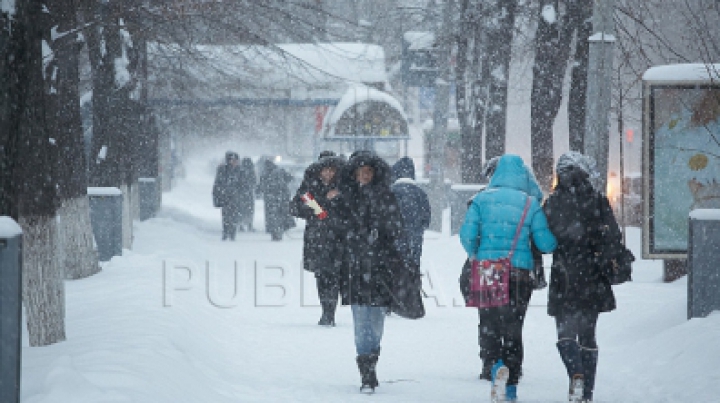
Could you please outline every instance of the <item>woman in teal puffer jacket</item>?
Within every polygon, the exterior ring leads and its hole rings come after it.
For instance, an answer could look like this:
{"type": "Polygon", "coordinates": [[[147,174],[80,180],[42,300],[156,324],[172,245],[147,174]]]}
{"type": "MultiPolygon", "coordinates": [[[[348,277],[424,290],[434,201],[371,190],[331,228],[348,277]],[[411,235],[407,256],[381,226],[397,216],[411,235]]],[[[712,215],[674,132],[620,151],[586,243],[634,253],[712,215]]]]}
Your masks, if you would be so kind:
{"type": "MultiPolygon", "coordinates": [[[[513,267],[510,278],[510,304],[503,307],[480,309],[480,321],[487,330],[487,349],[484,353],[490,362],[499,363],[493,368],[498,369],[504,364],[509,371],[506,390],[499,392],[507,395],[508,402],[516,399],[518,381],[523,359],[522,327],[532,291],[531,272],[534,266],[530,241],[531,237],[538,249],[544,253],[552,253],[556,246],[556,239],[550,231],[538,198],[539,188],[532,174],[519,156],[508,154],[501,157],[487,188],[476,196],[469,208],[459,234],[462,245],[470,258],[481,260],[508,257],[516,231],[528,198],[530,203],[511,262],[513,267]]],[[[493,371],[493,385],[495,382],[495,371],[493,371]]]]}

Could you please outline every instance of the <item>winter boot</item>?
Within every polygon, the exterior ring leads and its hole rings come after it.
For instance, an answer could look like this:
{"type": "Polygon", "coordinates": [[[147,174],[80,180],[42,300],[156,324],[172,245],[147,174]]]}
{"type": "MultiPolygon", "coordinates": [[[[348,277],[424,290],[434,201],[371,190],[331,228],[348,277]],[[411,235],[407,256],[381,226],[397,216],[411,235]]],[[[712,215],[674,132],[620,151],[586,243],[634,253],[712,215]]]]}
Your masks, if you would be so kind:
{"type": "Polygon", "coordinates": [[[569,380],[569,386],[568,401],[576,403],[580,402],[582,397],[584,385],[584,380],[583,365],[580,354],[580,348],[578,344],[575,340],[564,339],[557,342],[557,347],[568,374],[569,380]]]}
{"type": "Polygon", "coordinates": [[[506,401],[509,402],[517,402],[517,385],[507,385],[506,388],[506,401]]]}
{"type": "Polygon", "coordinates": [[[598,359],[598,349],[588,349],[584,347],[581,347],[580,351],[584,373],[583,402],[592,402],[595,382],[598,359]]]}
{"type": "Polygon", "coordinates": [[[484,380],[491,381],[492,379],[491,373],[492,367],[491,363],[487,362],[483,362],[482,368],[481,372],[479,376],[479,379],[484,380]]]}
{"type": "Polygon", "coordinates": [[[492,385],[491,394],[491,401],[494,403],[506,402],[506,386],[509,376],[509,369],[504,364],[502,359],[500,359],[493,366],[491,370],[492,385]]]}
{"type": "Polygon", "coordinates": [[[376,367],[379,358],[379,354],[371,354],[369,358],[370,362],[368,375],[368,379],[369,383],[373,389],[379,385],[379,382],[377,378],[376,367]]]}
{"type": "Polygon", "coordinates": [[[379,358],[377,354],[369,354],[367,355],[359,355],[356,360],[361,377],[361,391],[366,390],[373,392],[378,383],[376,372],[376,365],[379,358]]]}
{"type": "Polygon", "coordinates": [[[491,370],[493,365],[493,360],[487,356],[487,350],[484,345],[483,340],[483,328],[482,324],[478,324],[478,344],[480,350],[478,354],[482,364],[482,368],[478,379],[490,381],[492,380],[491,374],[491,370]]]}
{"type": "Polygon", "coordinates": [[[337,302],[331,301],[333,302],[321,302],[322,310],[322,315],[319,322],[318,321],[318,325],[324,326],[335,327],[335,313],[337,302]]]}

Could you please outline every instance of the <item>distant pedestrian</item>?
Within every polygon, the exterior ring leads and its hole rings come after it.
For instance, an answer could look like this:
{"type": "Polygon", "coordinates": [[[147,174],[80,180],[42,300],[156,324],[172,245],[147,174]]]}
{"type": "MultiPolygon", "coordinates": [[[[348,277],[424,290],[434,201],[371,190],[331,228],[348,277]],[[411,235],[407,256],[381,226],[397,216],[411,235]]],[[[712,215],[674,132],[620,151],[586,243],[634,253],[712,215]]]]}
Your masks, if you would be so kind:
{"type": "Polygon", "coordinates": [[[591,182],[586,161],[587,157],[577,152],[568,152],[558,159],[556,171],[557,185],[545,204],[544,208],[550,228],[557,238],[558,246],[554,253],[548,295],[548,315],[555,317],[558,337],[557,348],[567,371],[569,383],[569,402],[592,402],[598,358],[598,347],[596,339],[596,327],[599,313],[611,311],[617,307],[610,279],[610,263],[597,254],[598,250],[608,251],[608,247],[617,249],[614,253],[621,253],[621,233],[607,198],[594,188],[591,182]]]}
{"type": "Polygon", "coordinates": [[[251,159],[246,157],[242,159],[240,166],[242,172],[241,189],[239,209],[239,229],[242,231],[253,231],[253,225],[255,206],[255,190],[257,186],[257,178],[254,165],[251,159]]]}
{"type": "Polygon", "coordinates": [[[340,173],[345,162],[333,153],[323,152],[318,160],[310,165],[305,171],[304,178],[290,205],[291,214],[306,221],[303,242],[303,268],[315,274],[318,295],[322,309],[322,315],[317,325],[335,327],[335,314],[339,293],[339,283],[345,250],[345,233],[339,209],[338,188],[340,173]]]}
{"type": "Polygon", "coordinates": [[[404,225],[404,235],[401,240],[401,249],[409,253],[408,260],[419,269],[422,252],[424,231],[430,227],[431,211],[428,196],[415,182],[415,169],[413,160],[408,157],[402,157],[393,165],[392,170],[394,180],[391,189],[397,199],[404,225]]]}
{"type": "Polygon", "coordinates": [[[265,214],[265,227],[266,232],[270,233],[272,241],[281,241],[285,231],[295,226],[293,217],[289,213],[289,202],[291,198],[290,192],[288,187],[292,177],[289,173],[278,167],[271,160],[265,160],[262,175],[259,181],[258,190],[263,194],[265,214]]]}
{"type": "Polygon", "coordinates": [[[213,202],[215,206],[222,208],[222,240],[234,240],[235,238],[239,217],[242,174],[238,164],[239,160],[238,154],[232,151],[227,151],[225,155],[225,163],[218,166],[213,187],[213,202]]]}
{"type": "Polygon", "coordinates": [[[376,366],[379,358],[384,327],[385,314],[391,303],[392,296],[390,288],[394,269],[400,266],[402,259],[396,245],[403,235],[403,223],[395,196],[390,189],[391,170],[388,164],[381,158],[369,151],[358,151],[351,156],[344,170],[341,180],[341,191],[347,236],[347,242],[345,272],[341,281],[342,304],[351,305],[354,324],[355,343],[357,355],[356,362],[361,375],[362,389],[374,390],[378,385],[376,366]]]}
{"type": "Polygon", "coordinates": [[[532,237],[540,250],[547,253],[553,251],[556,245],[555,238],[548,228],[546,219],[537,198],[528,194],[528,188],[532,175],[519,156],[507,154],[501,157],[486,189],[475,197],[467,213],[459,234],[461,242],[470,259],[485,260],[511,257],[512,269],[509,276],[509,301],[507,305],[480,309],[480,323],[488,330],[484,336],[488,344],[484,352],[486,361],[494,363],[491,372],[494,396],[504,397],[509,401],[517,401],[517,386],[523,363],[523,325],[533,286],[531,273],[534,265],[530,242],[532,237]]]}

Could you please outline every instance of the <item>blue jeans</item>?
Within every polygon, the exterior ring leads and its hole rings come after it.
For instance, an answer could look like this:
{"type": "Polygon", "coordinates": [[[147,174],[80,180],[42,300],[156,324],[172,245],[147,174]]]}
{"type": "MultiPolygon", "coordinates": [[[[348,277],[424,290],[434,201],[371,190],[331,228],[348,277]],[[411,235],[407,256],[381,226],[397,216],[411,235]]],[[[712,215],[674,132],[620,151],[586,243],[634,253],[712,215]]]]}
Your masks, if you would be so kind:
{"type": "Polygon", "coordinates": [[[355,340],[357,355],[379,354],[380,346],[384,328],[384,324],[387,308],[381,306],[353,305],[351,307],[353,315],[355,340]]]}

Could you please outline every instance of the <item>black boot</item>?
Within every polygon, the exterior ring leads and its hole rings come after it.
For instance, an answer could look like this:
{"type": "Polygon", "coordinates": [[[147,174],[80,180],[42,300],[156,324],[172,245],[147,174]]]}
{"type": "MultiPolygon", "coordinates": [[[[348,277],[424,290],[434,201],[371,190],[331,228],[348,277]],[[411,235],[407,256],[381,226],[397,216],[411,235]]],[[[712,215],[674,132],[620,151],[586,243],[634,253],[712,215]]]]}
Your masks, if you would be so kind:
{"type": "Polygon", "coordinates": [[[598,360],[598,349],[588,349],[581,346],[580,353],[583,367],[584,377],[584,382],[583,399],[586,401],[591,402],[593,398],[594,387],[598,360]]]}
{"type": "Polygon", "coordinates": [[[492,361],[486,358],[486,354],[484,354],[484,349],[483,351],[482,347],[480,353],[478,354],[481,360],[482,367],[481,372],[478,379],[492,381],[491,375],[491,371],[493,363],[492,361]]]}
{"type": "Polygon", "coordinates": [[[581,354],[580,347],[576,341],[566,339],[558,341],[557,347],[568,374],[569,380],[569,401],[575,402],[580,400],[580,396],[584,390],[584,379],[583,362],[581,358],[581,354]]]}
{"type": "Polygon", "coordinates": [[[321,302],[322,310],[322,315],[318,325],[324,326],[328,326],[335,327],[335,313],[337,302],[333,301],[328,302],[321,302]]]}
{"type": "Polygon", "coordinates": [[[369,354],[367,355],[358,355],[356,360],[361,376],[361,390],[368,389],[372,391],[379,385],[376,373],[376,366],[379,356],[376,354],[369,354]]]}

